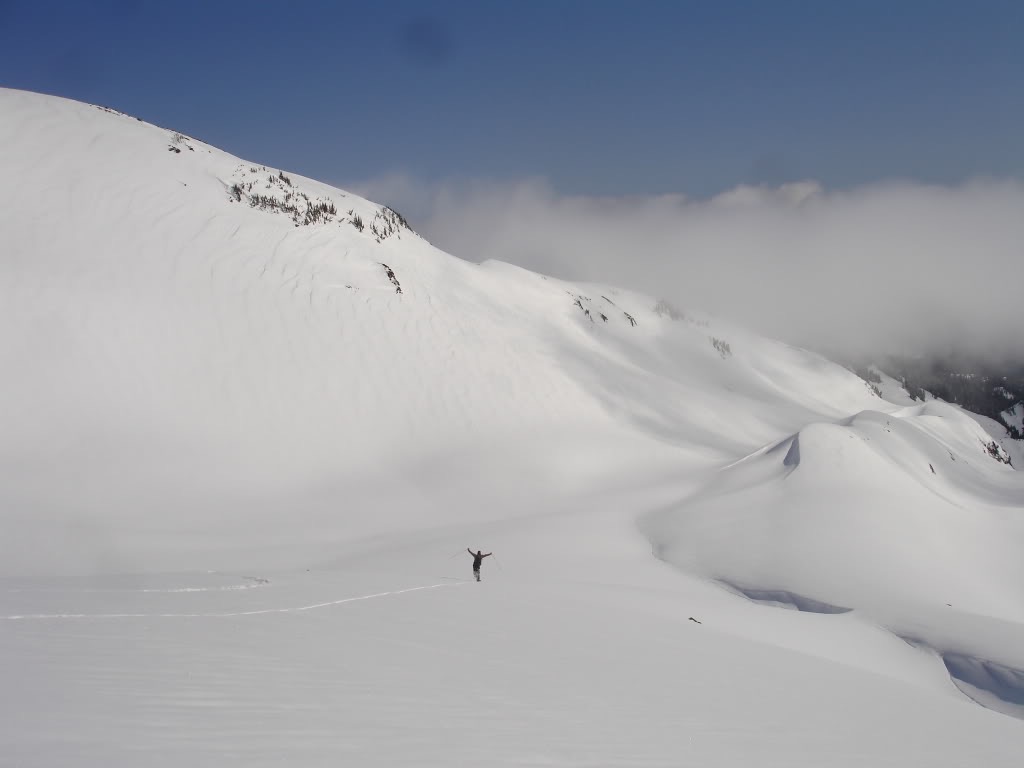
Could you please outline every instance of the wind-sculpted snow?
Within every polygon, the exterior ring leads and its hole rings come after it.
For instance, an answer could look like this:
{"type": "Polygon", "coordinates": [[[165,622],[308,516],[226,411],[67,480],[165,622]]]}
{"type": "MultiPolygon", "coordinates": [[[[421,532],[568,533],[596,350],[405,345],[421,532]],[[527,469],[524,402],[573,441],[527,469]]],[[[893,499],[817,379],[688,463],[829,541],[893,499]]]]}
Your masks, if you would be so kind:
{"type": "Polygon", "coordinates": [[[989,660],[981,659],[958,653],[946,653],[941,656],[944,663],[953,679],[959,682],[967,694],[984,705],[999,709],[1005,705],[1008,712],[1024,719],[1024,669],[1016,669],[989,660]],[[994,696],[998,703],[989,698],[994,696]]]}
{"type": "MultiPolygon", "coordinates": [[[[1024,667],[1024,606],[1020,600],[1024,569],[1019,553],[1024,542],[1024,495],[1019,475],[986,448],[991,441],[977,422],[954,407],[934,402],[887,412],[865,411],[838,422],[810,424],[790,439],[730,467],[699,492],[678,505],[646,517],[643,526],[660,557],[690,572],[717,579],[756,601],[827,613],[841,612],[831,606],[843,606],[860,618],[886,627],[899,637],[913,636],[919,645],[939,649],[952,677],[1015,704],[1017,671],[1024,667]],[[1003,618],[998,634],[976,616],[1003,618]],[[987,670],[1005,670],[1003,675],[981,673],[987,670]],[[970,651],[980,642],[985,651],[970,651]]],[[[972,695],[978,702],[989,703],[992,699],[972,695]]]]}
{"type": "Polygon", "coordinates": [[[647,295],[548,278],[507,264],[463,262],[433,248],[391,208],[110,110],[0,89],[0,168],[11,182],[0,187],[0,526],[0,755],[19,766],[360,765],[1016,765],[1024,746],[1020,722],[971,704],[950,678],[985,706],[1016,701],[1021,642],[1021,486],[1015,470],[997,459],[1009,445],[994,427],[937,402],[920,408],[884,381],[885,401],[851,372],[820,357],[647,295]],[[467,546],[494,552],[473,584],[467,546]]]}
{"type": "Polygon", "coordinates": [[[729,588],[755,602],[773,606],[784,607],[807,612],[823,614],[837,614],[848,613],[851,609],[811,599],[795,593],[782,590],[772,590],[750,589],[725,583],[729,588]]]}

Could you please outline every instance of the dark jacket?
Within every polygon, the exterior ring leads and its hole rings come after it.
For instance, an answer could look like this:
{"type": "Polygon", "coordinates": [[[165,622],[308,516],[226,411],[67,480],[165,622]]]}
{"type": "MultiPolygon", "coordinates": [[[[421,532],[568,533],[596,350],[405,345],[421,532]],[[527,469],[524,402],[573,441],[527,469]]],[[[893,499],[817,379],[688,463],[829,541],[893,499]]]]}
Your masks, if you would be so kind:
{"type": "Polygon", "coordinates": [[[491,555],[492,553],[483,554],[479,553],[480,552],[475,553],[471,550],[467,548],[467,552],[474,558],[473,566],[473,570],[479,570],[481,566],[483,559],[491,555]]]}

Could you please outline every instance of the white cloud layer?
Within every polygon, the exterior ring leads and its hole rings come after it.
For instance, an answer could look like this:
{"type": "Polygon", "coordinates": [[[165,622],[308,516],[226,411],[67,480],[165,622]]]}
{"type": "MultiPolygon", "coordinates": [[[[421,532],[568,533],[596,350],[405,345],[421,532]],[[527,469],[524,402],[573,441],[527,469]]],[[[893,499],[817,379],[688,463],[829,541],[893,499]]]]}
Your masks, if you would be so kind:
{"type": "Polygon", "coordinates": [[[1024,184],[1014,181],[980,180],[951,188],[892,181],[843,191],[828,191],[811,181],[771,188],[739,187],[708,200],[691,200],[679,195],[624,198],[596,198],[556,194],[542,179],[503,184],[460,180],[427,185],[405,176],[395,175],[349,186],[367,197],[399,208],[422,234],[444,250],[472,261],[496,259],[560,277],[609,283],[642,290],[682,306],[719,314],[776,337],[849,355],[944,352],[952,348],[998,357],[1024,355],[1024,304],[1021,300],[1021,272],[1024,258],[1024,184]]]}

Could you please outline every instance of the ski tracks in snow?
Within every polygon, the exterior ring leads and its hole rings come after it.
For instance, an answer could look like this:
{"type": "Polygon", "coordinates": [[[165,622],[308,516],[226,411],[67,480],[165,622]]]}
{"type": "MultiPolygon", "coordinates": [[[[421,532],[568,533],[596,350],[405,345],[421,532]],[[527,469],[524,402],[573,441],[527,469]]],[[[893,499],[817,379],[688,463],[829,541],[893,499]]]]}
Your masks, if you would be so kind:
{"type": "Polygon", "coordinates": [[[99,614],[24,614],[0,616],[0,620],[16,621],[21,620],[91,619],[169,618],[226,618],[272,614],[296,613],[326,608],[348,603],[438,588],[460,586],[460,583],[440,583],[345,598],[336,600],[294,607],[270,608],[231,612],[193,613],[121,613],[99,614]]]}

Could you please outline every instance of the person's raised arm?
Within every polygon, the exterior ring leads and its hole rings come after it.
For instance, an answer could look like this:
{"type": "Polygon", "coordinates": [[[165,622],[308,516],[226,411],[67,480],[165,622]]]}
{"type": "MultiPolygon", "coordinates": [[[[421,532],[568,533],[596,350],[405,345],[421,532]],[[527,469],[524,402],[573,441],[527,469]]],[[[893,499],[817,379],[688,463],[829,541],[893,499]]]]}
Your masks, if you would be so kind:
{"type": "Polygon", "coordinates": [[[467,548],[467,552],[472,556],[476,556],[475,555],[471,549],[467,548]]]}
{"type": "Polygon", "coordinates": [[[489,553],[482,555],[482,557],[487,557],[492,555],[492,553],[489,553]]]}

